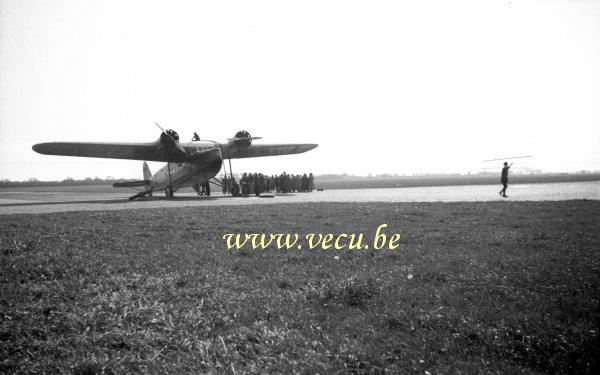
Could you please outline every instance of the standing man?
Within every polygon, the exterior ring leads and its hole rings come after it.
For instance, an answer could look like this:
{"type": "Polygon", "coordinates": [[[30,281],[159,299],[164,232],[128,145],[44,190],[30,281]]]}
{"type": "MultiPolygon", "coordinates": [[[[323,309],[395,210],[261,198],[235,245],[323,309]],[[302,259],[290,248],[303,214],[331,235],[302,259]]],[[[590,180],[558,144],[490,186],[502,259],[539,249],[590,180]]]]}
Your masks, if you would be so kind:
{"type": "Polygon", "coordinates": [[[225,175],[222,179],[222,191],[223,195],[227,194],[228,192],[228,177],[225,175]]]}
{"type": "Polygon", "coordinates": [[[506,191],[508,183],[508,174],[510,166],[512,166],[512,162],[510,165],[506,162],[504,162],[504,166],[501,173],[501,183],[503,184],[503,188],[499,193],[503,198],[509,197],[506,195],[506,191]]]}

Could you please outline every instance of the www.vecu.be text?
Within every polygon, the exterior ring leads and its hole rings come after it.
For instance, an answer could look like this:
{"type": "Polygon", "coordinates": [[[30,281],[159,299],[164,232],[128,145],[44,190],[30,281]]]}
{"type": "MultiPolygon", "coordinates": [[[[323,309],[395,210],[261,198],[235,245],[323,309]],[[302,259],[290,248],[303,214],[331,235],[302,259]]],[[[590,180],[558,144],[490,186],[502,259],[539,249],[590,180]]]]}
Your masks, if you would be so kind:
{"type": "Polygon", "coordinates": [[[392,250],[399,248],[400,234],[388,234],[384,232],[388,224],[382,224],[377,227],[374,237],[371,239],[366,239],[363,233],[354,233],[350,234],[346,233],[335,234],[331,233],[311,233],[301,236],[296,233],[227,233],[222,236],[228,249],[240,250],[244,249],[257,250],[275,249],[280,250],[304,249],[317,250],[366,250],[370,249],[379,250],[387,249],[392,250]]]}

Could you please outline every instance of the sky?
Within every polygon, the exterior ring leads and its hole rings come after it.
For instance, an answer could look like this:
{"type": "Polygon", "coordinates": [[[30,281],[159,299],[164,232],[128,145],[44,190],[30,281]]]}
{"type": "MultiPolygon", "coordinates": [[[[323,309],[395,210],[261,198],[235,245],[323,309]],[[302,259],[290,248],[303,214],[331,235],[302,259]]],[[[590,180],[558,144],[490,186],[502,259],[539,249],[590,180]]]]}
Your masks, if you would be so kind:
{"type": "MultiPolygon", "coordinates": [[[[501,165],[482,160],[532,154],[532,158],[515,160],[515,167],[557,172],[600,169],[600,1],[584,0],[370,1],[178,1],[0,0],[0,179],[23,180],[34,177],[43,180],[94,177],[141,177],[142,161],[44,156],[31,151],[32,144],[51,141],[148,142],[159,138],[155,122],[177,131],[182,139],[190,140],[195,130],[202,139],[225,140],[243,128],[266,143],[319,143],[319,148],[299,155],[232,161],[234,172],[345,173],[357,175],[476,172],[501,165]]],[[[154,172],[161,163],[150,163],[154,172]]]]}

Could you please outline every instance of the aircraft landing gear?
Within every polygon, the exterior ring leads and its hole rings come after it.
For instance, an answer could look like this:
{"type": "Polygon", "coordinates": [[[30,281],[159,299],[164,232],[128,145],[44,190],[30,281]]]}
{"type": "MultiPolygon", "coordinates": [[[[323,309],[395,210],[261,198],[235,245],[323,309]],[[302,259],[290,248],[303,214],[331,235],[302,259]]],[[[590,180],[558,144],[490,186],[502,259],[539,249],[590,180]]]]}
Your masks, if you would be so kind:
{"type": "Polygon", "coordinates": [[[168,199],[173,198],[174,194],[173,189],[171,185],[167,185],[165,189],[165,194],[168,199]]]}
{"type": "Polygon", "coordinates": [[[201,185],[198,183],[197,183],[193,185],[193,189],[196,191],[199,196],[204,196],[202,195],[210,196],[210,183],[207,181],[208,182],[204,183],[201,185]]]}

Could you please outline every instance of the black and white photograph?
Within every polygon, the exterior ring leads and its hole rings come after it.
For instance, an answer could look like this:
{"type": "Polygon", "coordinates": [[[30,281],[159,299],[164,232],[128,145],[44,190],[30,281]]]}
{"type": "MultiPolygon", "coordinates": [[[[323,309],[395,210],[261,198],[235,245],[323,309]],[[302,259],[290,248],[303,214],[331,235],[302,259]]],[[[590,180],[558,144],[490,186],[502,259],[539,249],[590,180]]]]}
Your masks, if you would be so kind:
{"type": "Polygon", "coordinates": [[[384,0],[258,1],[60,0],[0,0],[0,373],[5,374],[557,374],[600,374],[600,2],[595,0],[384,0]]]}

